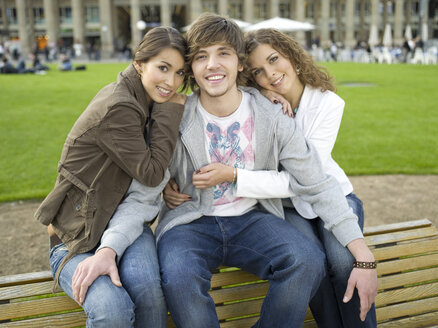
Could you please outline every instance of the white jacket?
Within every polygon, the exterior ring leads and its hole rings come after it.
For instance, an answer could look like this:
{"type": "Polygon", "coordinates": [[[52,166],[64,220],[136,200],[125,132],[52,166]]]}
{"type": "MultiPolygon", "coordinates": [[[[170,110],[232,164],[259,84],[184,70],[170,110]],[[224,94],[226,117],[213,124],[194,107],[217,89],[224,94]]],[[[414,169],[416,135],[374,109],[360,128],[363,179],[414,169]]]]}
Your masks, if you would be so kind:
{"type": "MultiPolygon", "coordinates": [[[[337,136],[342,118],[345,102],[337,95],[330,91],[322,92],[318,89],[306,86],[303,93],[295,120],[297,125],[302,131],[307,141],[311,142],[318,153],[325,173],[334,177],[340,184],[344,195],[347,195],[353,191],[353,187],[342,168],[335,162],[331,155],[337,136]]],[[[304,218],[313,218],[317,217],[309,204],[294,194],[290,187],[290,176],[287,172],[265,171],[250,171],[238,169],[237,192],[237,196],[244,197],[259,198],[291,198],[296,209],[304,218]]]]}

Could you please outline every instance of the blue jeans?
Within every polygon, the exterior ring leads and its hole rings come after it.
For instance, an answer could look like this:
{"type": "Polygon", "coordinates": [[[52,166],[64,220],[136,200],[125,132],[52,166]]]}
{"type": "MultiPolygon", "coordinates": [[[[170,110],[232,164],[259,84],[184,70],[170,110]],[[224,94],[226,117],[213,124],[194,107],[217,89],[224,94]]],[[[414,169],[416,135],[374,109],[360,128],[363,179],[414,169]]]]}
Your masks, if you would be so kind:
{"type": "MultiPolygon", "coordinates": [[[[290,223],[297,229],[318,245],[321,249],[325,251],[328,271],[317,292],[310,302],[310,306],[313,315],[319,327],[335,328],[342,327],[376,327],[376,313],[374,304],[368,313],[364,322],[360,321],[360,299],[356,289],[352,299],[347,303],[342,302],[347,286],[349,277],[353,267],[354,258],[348,249],[342,246],[330,231],[324,228],[324,222],[319,218],[309,220],[300,216],[295,209],[285,208],[286,221],[290,223]]],[[[353,193],[346,196],[347,202],[359,219],[359,225],[363,231],[364,215],[362,201],[353,193]]]]}
{"type": "MultiPolygon", "coordinates": [[[[150,228],[146,226],[141,236],[137,238],[133,244],[127,248],[118,265],[119,273],[123,288],[115,286],[107,275],[98,277],[89,288],[83,305],[83,309],[87,315],[87,327],[102,327],[106,328],[115,327],[136,327],[165,328],[167,323],[167,308],[161,286],[157,255],[155,244],[155,239],[150,228]]],[[[72,278],[77,265],[86,258],[93,255],[95,251],[77,255],[68,261],[62,269],[59,278],[59,286],[73,299],[72,286],[72,278]]],[[[50,263],[53,275],[68,252],[65,244],[58,244],[50,250],[50,263]]]]}
{"type": "Polygon", "coordinates": [[[280,218],[260,211],[254,210],[240,216],[224,217],[204,216],[190,223],[177,226],[164,233],[158,243],[158,255],[160,263],[163,290],[173,319],[177,327],[195,328],[200,327],[219,327],[214,301],[208,293],[210,288],[211,270],[223,265],[239,267],[269,281],[270,287],[262,306],[260,318],[255,327],[302,327],[308,303],[318,287],[324,274],[324,256],[321,250],[289,224],[280,218]]]}

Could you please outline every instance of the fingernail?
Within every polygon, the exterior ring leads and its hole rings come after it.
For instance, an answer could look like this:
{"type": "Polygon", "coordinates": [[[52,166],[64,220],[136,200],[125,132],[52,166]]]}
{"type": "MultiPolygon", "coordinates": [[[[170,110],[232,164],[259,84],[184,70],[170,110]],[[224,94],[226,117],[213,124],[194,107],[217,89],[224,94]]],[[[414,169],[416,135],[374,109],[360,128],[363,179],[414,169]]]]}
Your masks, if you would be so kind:
{"type": "Polygon", "coordinates": [[[198,174],[202,171],[198,170],[194,173],[198,174]]]}
{"type": "Polygon", "coordinates": [[[274,100],[274,103],[277,104],[278,104],[278,100],[274,100]]]}
{"type": "Polygon", "coordinates": [[[346,297],[344,297],[343,300],[343,302],[347,302],[348,298],[346,297]]]}

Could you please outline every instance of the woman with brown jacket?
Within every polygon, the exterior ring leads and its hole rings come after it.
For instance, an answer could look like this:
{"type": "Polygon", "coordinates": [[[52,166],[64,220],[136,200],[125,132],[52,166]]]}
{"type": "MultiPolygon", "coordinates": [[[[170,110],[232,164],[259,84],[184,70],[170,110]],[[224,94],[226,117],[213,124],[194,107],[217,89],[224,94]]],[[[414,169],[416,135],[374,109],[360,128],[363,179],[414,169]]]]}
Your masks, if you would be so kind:
{"type": "Polygon", "coordinates": [[[184,59],[186,51],[186,42],[176,29],[168,27],[157,27],[147,33],[135,52],[133,63],[125,71],[120,73],[117,80],[100,90],[73,126],[65,142],[58,167],[58,177],[54,188],[42,203],[35,215],[40,222],[48,226],[50,238],[50,263],[55,279],[67,294],[78,302],[84,309],[88,317],[87,327],[129,327],[134,325],[144,327],[166,327],[167,312],[161,288],[154,238],[149,227],[145,226],[143,234],[119,258],[115,249],[108,247],[99,247],[101,238],[110,220],[129,187],[133,178],[139,182],[151,187],[162,188],[166,170],[174,150],[178,133],[178,127],[183,113],[185,97],[176,92],[185,81],[184,59]]]}

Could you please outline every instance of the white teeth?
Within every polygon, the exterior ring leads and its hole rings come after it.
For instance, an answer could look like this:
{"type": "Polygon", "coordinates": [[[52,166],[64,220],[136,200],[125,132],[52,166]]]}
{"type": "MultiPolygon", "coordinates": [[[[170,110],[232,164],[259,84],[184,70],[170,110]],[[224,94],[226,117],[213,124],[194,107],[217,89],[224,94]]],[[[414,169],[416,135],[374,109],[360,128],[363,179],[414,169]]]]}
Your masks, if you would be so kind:
{"type": "Polygon", "coordinates": [[[217,76],[213,76],[207,77],[207,80],[218,80],[224,78],[224,75],[215,75],[217,76]]]}
{"type": "Polygon", "coordinates": [[[157,87],[157,89],[161,92],[166,94],[170,94],[171,91],[169,90],[164,89],[160,87],[157,87]]]}
{"type": "Polygon", "coordinates": [[[281,79],[282,80],[284,76],[282,75],[281,77],[272,83],[273,86],[274,84],[274,86],[278,84],[280,81],[281,83],[281,79]]]}

